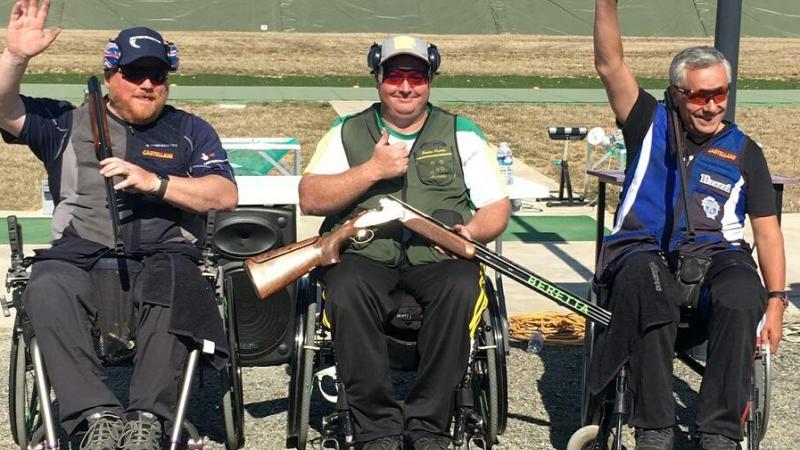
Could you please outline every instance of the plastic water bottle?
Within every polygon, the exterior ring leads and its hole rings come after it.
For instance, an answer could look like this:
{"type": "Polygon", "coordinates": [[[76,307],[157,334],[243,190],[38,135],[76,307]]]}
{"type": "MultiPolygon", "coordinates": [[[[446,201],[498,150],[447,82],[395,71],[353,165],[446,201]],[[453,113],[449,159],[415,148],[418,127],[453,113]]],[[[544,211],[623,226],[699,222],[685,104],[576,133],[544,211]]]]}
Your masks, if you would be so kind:
{"type": "Polygon", "coordinates": [[[501,142],[497,149],[497,160],[506,185],[509,186],[513,184],[513,156],[512,151],[507,142],[501,142]]]}
{"type": "Polygon", "coordinates": [[[540,353],[544,345],[544,339],[541,333],[537,330],[532,332],[532,333],[528,341],[527,348],[528,352],[537,354],[540,353]]]}

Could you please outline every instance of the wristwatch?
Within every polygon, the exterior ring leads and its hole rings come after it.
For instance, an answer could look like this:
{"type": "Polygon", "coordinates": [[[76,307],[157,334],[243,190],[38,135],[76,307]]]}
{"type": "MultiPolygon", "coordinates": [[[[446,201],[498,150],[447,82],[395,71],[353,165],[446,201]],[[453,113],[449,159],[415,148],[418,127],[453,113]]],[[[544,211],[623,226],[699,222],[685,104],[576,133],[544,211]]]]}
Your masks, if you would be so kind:
{"type": "Polygon", "coordinates": [[[162,198],[164,197],[166,192],[169,180],[168,176],[160,174],[156,174],[159,181],[159,186],[155,194],[157,197],[162,198]]]}
{"type": "Polygon", "coordinates": [[[785,309],[788,308],[789,304],[787,295],[785,291],[771,291],[769,292],[768,293],[768,299],[775,298],[777,298],[781,300],[785,309]]]}

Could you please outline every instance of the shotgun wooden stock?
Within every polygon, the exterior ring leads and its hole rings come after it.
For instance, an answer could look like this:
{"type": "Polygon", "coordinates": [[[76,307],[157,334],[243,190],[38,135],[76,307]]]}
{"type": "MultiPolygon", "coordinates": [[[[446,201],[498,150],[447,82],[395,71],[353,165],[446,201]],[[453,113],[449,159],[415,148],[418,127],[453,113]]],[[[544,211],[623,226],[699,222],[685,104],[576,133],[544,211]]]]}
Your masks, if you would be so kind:
{"type": "Polygon", "coordinates": [[[355,227],[355,222],[364,212],[344,224],[338,229],[323,237],[317,236],[251,257],[245,263],[245,271],[261,299],[265,299],[279,291],[316,267],[322,267],[335,264],[340,262],[340,253],[346,241],[365,229],[355,227]]]}

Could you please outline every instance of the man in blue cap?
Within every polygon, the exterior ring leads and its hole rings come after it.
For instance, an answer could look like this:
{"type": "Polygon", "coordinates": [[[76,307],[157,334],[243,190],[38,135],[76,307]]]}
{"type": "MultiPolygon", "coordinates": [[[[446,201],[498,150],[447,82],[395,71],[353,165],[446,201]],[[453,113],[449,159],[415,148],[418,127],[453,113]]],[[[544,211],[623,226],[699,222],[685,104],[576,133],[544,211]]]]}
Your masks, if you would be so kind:
{"type": "Polygon", "coordinates": [[[20,0],[13,6],[0,63],[0,126],[5,142],[27,145],[45,165],[56,205],[53,216],[53,246],[37,253],[23,298],[24,310],[30,319],[58,401],[63,429],[70,434],[87,427],[80,448],[86,450],[159,450],[164,421],[173,419],[182,369],[191,343],[198,340],[197,330],[185,330],[186,323],[205,322],[216,343],[217,353],[223,358],[228,354],[213,295],[196,264],[202,253],[198,243],[203,231],[203,214],[210,209],[233,210],[238,198],[231,168],[216,132],[205,120],[167,105],[168,90],[167,75],[178,68],[177,48],[154,30],[141,27],[126,29],[106,45],[103,59],[109,133],[114,156],[97,161],[87,106],[77,108],[67,102],[20,95],[20,82],[30,59],[48,49],[61,30],[44,31],[50,0],[20,0]],[[111,260],[113,272],[131,280],[132,311],[136,353],[127,409],[123,406],[108,386],[97,345],[98,312],[109,307],[98,287],[99,272],[111,260]],[[111,177],[121,205],[123,253],[115,252],[115,232],[108,209],[104,181],[111,177]],[[202,305],[211,305],[212,317],[197,317],[202,305]],[[122,259],[131,272],[118,270],[122,259]]]}

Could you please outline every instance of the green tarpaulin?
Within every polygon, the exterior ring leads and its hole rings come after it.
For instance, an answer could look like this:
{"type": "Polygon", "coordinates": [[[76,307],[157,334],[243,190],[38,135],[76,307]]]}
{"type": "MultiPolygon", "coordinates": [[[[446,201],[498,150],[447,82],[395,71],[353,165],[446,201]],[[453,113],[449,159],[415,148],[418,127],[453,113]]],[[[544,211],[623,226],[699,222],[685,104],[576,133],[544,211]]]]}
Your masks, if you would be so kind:
{"type": "MultiPolygon", "coordinates": [[[[587,0],[293,0],[52,0],[50,25],[70,29],[118,29],[136,25],[150,26],[160,30],[219,31],[352,32],[442,34],[504,34],[591,35],[594,1],[587,0]]],[[[717,0],[620,0],[620,15],[624,36],[714,36],[717,0]]],[[[742,36],[767,36],[800,37],[800,0],[743,0],[742,36]]],[[[0,14],[5,18],[14,0],[0,0],[0,14]]]]}

